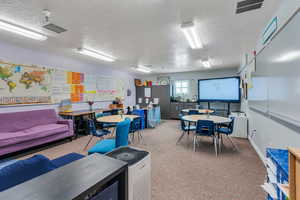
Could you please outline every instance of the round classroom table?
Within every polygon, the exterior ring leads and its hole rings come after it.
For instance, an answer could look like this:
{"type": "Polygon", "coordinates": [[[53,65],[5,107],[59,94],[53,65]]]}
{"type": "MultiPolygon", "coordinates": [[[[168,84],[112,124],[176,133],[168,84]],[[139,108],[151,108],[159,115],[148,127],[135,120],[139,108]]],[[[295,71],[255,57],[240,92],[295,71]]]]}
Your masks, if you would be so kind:
{"type": "Polygon", "coordinates": [[[131,121],[136,118],[140,116],[134,115],[111,115],[109,116],[105,116],[97,118],[98,123],[99,122],[106,123],[118,123],[125,120],[127,118],[131,119],[131,121]]]}
{"type": "Polygon", "coordinates": [[[212,115],[185,115],[187,116],[183,116],[182,119],[189,122],[197,122],[199,120],[208,120],[212,121],[216,124],[224,123],[228,123],[232,121],[231,120],[230,118],[223,117],[212,115]]]}
{"type": "Polygon", "coordinates": [[[213,113],[214,111],[215,110],[205,109],[194,109],[190,108],[192,109],[184,109],[181,111],[187,113],[191,110],[197,110],[200,114],[204,114],[208,112],[209,113],[213,113]]]}
{"type": "MultiPolygon", "coordinates": [[[[188,122],[188,126],[189,128],[191,123],[195,123],[199,120],[208,120],[212,121],[216,124],[227,123],[231,122],[231,120],[232,119],[223,117],[212,115],[186,115],[182,117],[183,120],[188,122]]],[[[178,144],[185,134],[185,132],[183,132],[183,133],[177,141],[178,144]]],[[[190,132],[190,129],[188,129],[187,133],[189,136],[190,132]]]]}

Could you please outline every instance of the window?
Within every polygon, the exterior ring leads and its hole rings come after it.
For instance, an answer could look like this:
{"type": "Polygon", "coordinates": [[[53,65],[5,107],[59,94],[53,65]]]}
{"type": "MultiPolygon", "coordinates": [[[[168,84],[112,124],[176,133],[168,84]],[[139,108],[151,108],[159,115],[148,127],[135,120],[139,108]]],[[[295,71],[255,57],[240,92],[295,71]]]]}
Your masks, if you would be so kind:
{"type": "Polygon", "coordinates": [[[186,96],[188,93],[189,84],[188,80],[181,80],[179,81],[175,81],[175,86],[174,90],[175,96],[186,96]]]}

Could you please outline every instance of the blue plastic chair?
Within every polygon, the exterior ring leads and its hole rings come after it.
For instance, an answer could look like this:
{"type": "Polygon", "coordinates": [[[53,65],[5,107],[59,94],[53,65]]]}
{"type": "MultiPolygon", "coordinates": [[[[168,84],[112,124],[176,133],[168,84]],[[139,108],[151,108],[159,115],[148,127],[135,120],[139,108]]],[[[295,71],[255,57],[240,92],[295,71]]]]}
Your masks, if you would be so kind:
{"type": "MultiPolygon", "coordinates": [[[[110,123],[108,123],[96,122],[98,126],[102,127],[103,128],[113,128],[117,125],[110,123]]],[[[95,114],[96,118],[98,118],[106,116],[110,116],[112,114],[109,112],[105,112],[107,113],[97,113],[95,114]]]]}
{"type": "Polygon", "coordinates": [[[119,113],[119,109],[113,109],[110,111],[111,115],[118,115],[119,113]]]}
{"type": "Polygon", "coordinates": [[[128,106],[127,109],[127,113],[125,114],[130,115],[132,114],[132,110],[130,106],[128,106]]]}
{"type": "Polygon", "coordinates": [[[176,143],[177,144],[180,142],[183,137],[187,132],[194,131],[196,130],[196,126],[194,125],[190,125],[190,123],[189,121],[187,126],[186,122],[187,123],[182,117],[181,115],[181,120],[180,122],[182,133],[180,137],[178,139],[176,143]]]}
{"type": "Polygon", "coordinates": [[[111,134],[111,132],[109,130],[105,129],[102,127],[101,129],[97,129],[95,125],[94,120],[90,119],[88,119],[88,125],[89,133],[91,136],[88,142],[84,148],[85,150],[93,138],[94,136],[99,138],[103,138],[106,135],[111,134]]]}
{"type": "Polygon", "coordinates": [[[138,135],[138,139],[141,140],[142,138],[141,132],[142,128],[142,118],[140,117],[136,117],[138,118],[134,118],[131,123],[130,126],[129,134],[131,135],[131,139],[132,143],[134,140],[134,136],[137,131],[138,135]]]}
{"type": "Polygon", "coordinates": [[[229,140],[231,143],[234,149],[238,151],[239,150],[236,144],[235,144],[230,136],[233,132],[235,118],[233,117],[231,117],[231,122],[227,125],[223,124],[223,125],[217,128],[217,132],[221,141],[219,144],[219,148],[221,152],[221,147],[223,143],[223,141],[222,134],[226,135],[229,140]]]}
{"type": "Polygon", "coordinates": [[[218,145],[217,147],[218,142],[218,138],[216,134],[215,133],[215,125],[213,121],[207,120],[199,120],[197,121],[196,130],[193,141],[194,145],[194,151],[196,151],[197,136],[208,136],[213,137],[213,140],[215,148],[215,153],[217,157],[218,153],[218,145]]]}
{"type": "Polygon", "coordinates": [[[128,146],[128,137],[130,126],[131,120],[128,118],[127,118],[123,121],[118,123],[116,129],[116,138],[114,139],[105,139],[100,141],[90,149],[89,148],[88,154],[97,153],[104,154],[109,152],[115,149],[116,148],[123,146],[128,146]]]}
{"type": "Polygon", "coordinates": [[[133,110],[131,114],[134,115],[136,115],[140,117],[141,119],[141,129],[145,129],[146,128],[145,125],[145,110],[141,109],[136,109],[134,110],[133,110]]]}
{"type": "Polygon", "coordinates": [[[200,114],[198,110],[196,110],[190,109],[188,113],[188,115],[199,115],[200,114]]]}

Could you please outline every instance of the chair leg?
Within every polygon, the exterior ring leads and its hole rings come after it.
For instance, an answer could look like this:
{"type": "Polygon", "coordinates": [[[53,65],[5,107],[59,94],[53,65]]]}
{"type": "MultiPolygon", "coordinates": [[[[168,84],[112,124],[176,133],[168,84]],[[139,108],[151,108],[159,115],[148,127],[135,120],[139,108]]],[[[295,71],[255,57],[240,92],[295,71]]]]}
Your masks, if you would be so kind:
{"type": "Polygon", "coordinates": [[[140,143],[143,139],[143,138],[142,134],[140,130],[138,130],[138,136],[140,143]]]}
{"type": "Polygon", "coordinates": [[[219,148],[219,153],[221,153],[223,143],[223,139],[222,134],[218,134],[218,138],[219,142],[218,140],[219,148]]]}
{"type": "Polygon", "coordinates": [[[112,130],[111,134],[113,138],[115,136],[116,128],[117,127],[113,127],[113,132],[112,130]]]}
{"type": "Polygon", "coordinates": [[[197,136],[195,135],[194,134],[193,138],[194,152],[196,152],[196,142],[197,136]]]}
{"type": "Polygon", "coordinates": [[[199,147],[200,145],[200,143],[199,142],[201,137],[200,136],[198,140],[198,136],[196,136],[196,143],[199,147]]]}
{"type": "Polygon", "coordinates": [[[216,158],[218,155],[218,147],[217,140],[217,136],[213,136],[214,143],[216,158]]]}
{"type": "Polygon", "coordinates": [[[85,150],[93,138],[93,136],[92,134],[88,142],[84,148],[84,150],[85,150]]]}
{"type": "Polygon", "coordinates": [[[132,137],[132,133],[130,133],[128,137],[130,144],[133,144],[132,137]]]}
{"type": "Polygon", "coordinates": [[[186,136],[187,147],[189,147],[189,134],[186,134],[187,138],[186,136]]]}
{"type": "Polygon", "coordinates": [[[227,136],[227,137],[236,151],[240,151],[239,150],[237,146],[233,141],[231,137],[228,135],[227,136]]]}
{"type": "Polygon", "coordinates": [[[131,143],[133,144],[135,141],[135,132],[131,133],[131,143]]]}
{"type": "Polygon", "coordinates": [[[181,135],[178,139],[176,143],[176,145],[179,143],[185,134],[184,130],[181,135]]]}

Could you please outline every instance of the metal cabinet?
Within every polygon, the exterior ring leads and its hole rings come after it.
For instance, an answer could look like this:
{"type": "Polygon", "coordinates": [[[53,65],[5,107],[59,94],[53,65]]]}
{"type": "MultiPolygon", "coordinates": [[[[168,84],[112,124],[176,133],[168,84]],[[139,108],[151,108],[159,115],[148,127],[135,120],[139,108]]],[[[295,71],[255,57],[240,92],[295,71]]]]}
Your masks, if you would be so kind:
{"type": "Polygon", "coordinates": [[[162,85],[158,86],[152,86],[152,101],[154,101],[154,98],[159,98],[159,103],[161,111],[161,118],[164,119],[169,119],[170,117],[170,86],[168,85],[162,85]]]}
{"type": "Polygon", "coordinates": [[[154,99],[155,98],[159,98],[159,103],[161,110],[161,118],[164,119],[169,119],[170,117],[170,86],[168,85],[160,85],[156,86],[147,87],[141,86],[136,86],[136,103],[140,105],[141,107],[145,107],[149,104],[146,103],[146,99],[148,99],[148,102],[152,101],[153,103],[154,99]],[[151,88],[151,97],[149,98],[145,98],[145,88],[151,88]],[[142,103],[138,103],[140,98],[142,99],[142,103]]]}
{"type": "Polygon", "coordinates": [[[174,119],[178,119],[179,117],[179,115],[181,111],[181,103],[171,103],[170,110],[170,118],[174,119]]]}

